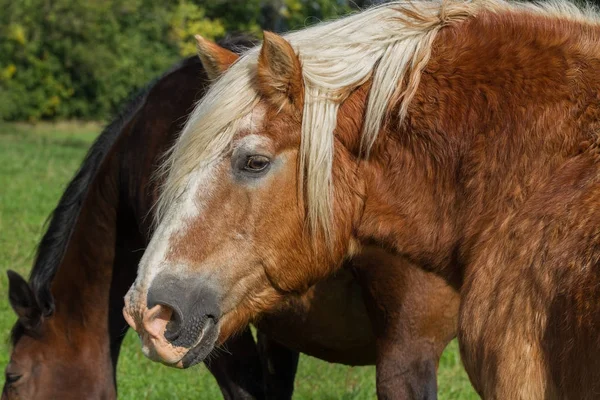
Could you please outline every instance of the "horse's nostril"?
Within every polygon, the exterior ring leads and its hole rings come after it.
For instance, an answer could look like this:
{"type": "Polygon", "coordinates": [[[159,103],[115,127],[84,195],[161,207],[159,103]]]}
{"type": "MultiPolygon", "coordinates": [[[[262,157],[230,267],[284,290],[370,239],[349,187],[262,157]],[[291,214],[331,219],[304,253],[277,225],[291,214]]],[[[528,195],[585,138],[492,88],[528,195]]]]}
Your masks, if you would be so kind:
{"type": "Polygon", "coordinates": [[[146,332],[155,340],[163,340],[175,347],[188,348],[195,346],[202,337],[207,322],[211,321],[211,326],[215,326],[220,315],[217,303],[219,297],[201,278],[185,279],[169,274],[159,274],[150,285],[146,298],[146,306],[148,310],[152,310],[156,307],[154,314],[147,313],[149,322],[145,322],[146,332]],[[155,324],[151,323],[152,318],[160,318],[155,324]]]}
{"type": "Polygon", "coordinates": [[[173,312],[171,316],[170,320],[167,324],[164,335],[166,339],[170,342],[172,342],[178,339],[180,335],[182,326],[182,320],[178,312],[173,312]]]}
{"type": "Polygon", "coordinates": [[[214,322],[212,323],[216,323],[218,321],[218,317],[216,315],[212,314],[207,314],[206,317],[208,319],[210,319],[214,322]]]}

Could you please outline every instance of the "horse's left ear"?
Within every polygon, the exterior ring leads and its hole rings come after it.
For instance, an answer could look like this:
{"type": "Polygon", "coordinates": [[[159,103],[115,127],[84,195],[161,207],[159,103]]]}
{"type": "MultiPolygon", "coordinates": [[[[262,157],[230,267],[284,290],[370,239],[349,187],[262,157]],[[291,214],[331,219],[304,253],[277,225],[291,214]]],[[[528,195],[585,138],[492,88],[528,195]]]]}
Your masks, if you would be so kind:
{"type": "Polygon", "coordinates": [[[304,95],[301,64],[299,59],[291,45],[282,37],[274,33],[265,31],[263,44],[259,56],[257,74],[259,89],[262,95],[266,97],[277,107],[281,107],[286,108],[291,106],[297,109],[302,109],[304,95]]]}
{"type": "Polygon", "coordinates": [[[199,35],[196,36],[198,55],[207,74],[210,80],[214,80],[221,76],[240,56],[226,49],[211,41],[206,39],[199,35]]]}
{"type": "Polygon", "coordinates": [[[42,321],[42,310],[38,303],[33,291],[25,279],[15,272],[9,269],[7,272],[9,283],[9,301],[13,309],[17,315],[20,321],[27,330],[36,330],[40,325],[42,321]]]}

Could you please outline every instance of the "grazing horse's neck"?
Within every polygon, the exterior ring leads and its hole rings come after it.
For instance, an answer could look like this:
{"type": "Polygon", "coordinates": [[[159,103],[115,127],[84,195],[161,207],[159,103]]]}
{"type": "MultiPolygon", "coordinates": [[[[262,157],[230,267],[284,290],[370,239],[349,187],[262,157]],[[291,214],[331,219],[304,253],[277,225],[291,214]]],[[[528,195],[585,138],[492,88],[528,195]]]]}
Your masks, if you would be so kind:
{"type": "Polygon", "coordinates": [[[123,173],[121,155],[136,121],[133,117],[122,129],[117,140],[109,150],[88,190],[62,262],[57,271],[52,283],[52,293],[56,307],[54,315],[48,322],[58,332],[68,332],[71,343],[89,356],[113,383],[111,390],[116,387],[116,368],[120,346],[126,332],[126,324],[121,313],[123,295],[134,279],[141,252],[145,243],[133,216],[129,202],[124,200],[121,178],[123,173]]]}
{"type": "MultiPolygon", "coordinates": [[[[450,264],[467,265],[471,254],[492,230],[524,204],[540,184],[549,179],[570,158],[587,155],[598,140],[596,133],[600,131],[600,75],[600,33],[598,29],[572,22],[550,24],[541,17],[530,17],[522,22],[508,15],[488,15],[442,30],[436,40],[432,57],[422,76],[420,85],[401,128],[382,132],[369,162],[365,163],[365,181],[367,185],[367,201],[358,234],[363,241],[378,242],[395,249],[422,265],[438,271],[457,270],[450,264]]],[[[449,276],[459,285],[462,278],[449,276]]]]}
{"type": "Polygon", "coordinates": [[[108,298],[115,255],[115,244],[117,233],[117,208],[118,204],[117,169],[118,164],[113,148],[105,158],[95,178],[90,185],[62,262],[52,282],[52,294],[56,305],[55,318],[69,324],[71,332],[79,327],[88,331],[98,330],[98,335],[106,335],[101,327],[106,326],[106,312],[109,302],[108,298]]]}

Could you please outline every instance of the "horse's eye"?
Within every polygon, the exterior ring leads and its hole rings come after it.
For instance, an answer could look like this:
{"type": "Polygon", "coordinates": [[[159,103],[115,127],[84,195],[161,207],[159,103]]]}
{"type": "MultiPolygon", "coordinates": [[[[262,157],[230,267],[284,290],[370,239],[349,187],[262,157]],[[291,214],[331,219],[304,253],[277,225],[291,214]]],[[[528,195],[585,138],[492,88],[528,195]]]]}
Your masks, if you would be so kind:
{"type": "Polygon", "coordinates": [[[247,156],[246,162],[244,166],[244,170],[251,172],[260,172],[269,166],[270,162],[268,157],[257,155],[252,156],[247,156]]]}
{"type": "Polygon", "coordinates": [[[6,373],[5,376],[5,383],[8,385],[16,383],[21,377],[23,375],[12,373],[6,373]]]}

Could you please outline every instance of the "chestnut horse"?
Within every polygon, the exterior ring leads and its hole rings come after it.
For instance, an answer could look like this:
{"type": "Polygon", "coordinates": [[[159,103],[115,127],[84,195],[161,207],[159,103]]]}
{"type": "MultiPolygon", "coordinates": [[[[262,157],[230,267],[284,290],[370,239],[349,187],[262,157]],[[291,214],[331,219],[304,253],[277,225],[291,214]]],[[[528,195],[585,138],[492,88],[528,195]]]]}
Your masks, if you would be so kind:
{"type": "MultiPolygon", "coordinates": [[[[5,398],[108,398],[116,396],[115,367],[126,325],[122,319],[123,295],[135,278],[135,269],[152,230],[147,217],[155,200],[157,188],[151,177],[161,155],[173,142],[184,118],[205,90],[207,79],[198,58],[192,58],[182,63],[151,86],[129,106],[123,116],[105,130],[91,149],[78,174],[68,187],[52,217],[49,228],[40,246],[29,284],[14,273],[10,273],[10,300],[19,317],[13,333],[13,352],[6,373],[5,398]]],[[[367,275],[372,265],[394,267],[403,286],[403,310],[405,346],[402,353],[407,367],[406,387],[424,388],[434,397],[436,387],[435,368],[442,350],[455,333],[458,304],[456,293],[435,275],[421,271],[406,260],[377,249],[371,249],[335,276],[311,288],[302,296],[295,296],[259,321],[258,352],[248,330],[227,342],[228,353],[221,353],[208,364],[226,398],[290,398],[299,351],[333,362],[360,365],[375,364],[374,337],[359,287],[352,273],[367,275]]],[[[231,46],[246,44],[235,40],[231,46]]]]}
{"type": "MultiPolygon", "coordinates": [[[[157,227],[139,265],[138,277],[126,297],[125,318],[143,337],[145,353],[165,363],[183,365],[201,361],[219,343],[253,319],[339,270],[343,260],[356,254],[365,245],[382,245],[425,269],[435,271],[461,290],[459,341],[464,365],[478,393],[487,399],[596,398],[600,392],[600,138],[600,17],[561,0],[535,5],[489,0],[482,1],[400,2],[383,5],[349,17],[282,36],[266,32],[263,44],[234,62],[195,108],[162,168],[166,178],[157,207],[157,227]],[[173,326],[183,312],[194,323],[173,326]],[[173,293],[171,285],[187,289],[173,293]]],[[[359,278],[370,297],[369,316],[382,325],[377,335],[377,375],[395,378],[404,372],[398,311],[402,293],[392,269],[369,268],[378,285],[359,278]]],[[[203,63],[217,69],[232,61],[224,52],[201,40],[203,63]]],[[[385,398],[396,394],[392,379],[378,379],[378,393],[385,398]]]]}

